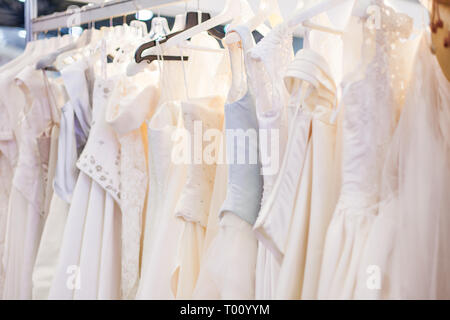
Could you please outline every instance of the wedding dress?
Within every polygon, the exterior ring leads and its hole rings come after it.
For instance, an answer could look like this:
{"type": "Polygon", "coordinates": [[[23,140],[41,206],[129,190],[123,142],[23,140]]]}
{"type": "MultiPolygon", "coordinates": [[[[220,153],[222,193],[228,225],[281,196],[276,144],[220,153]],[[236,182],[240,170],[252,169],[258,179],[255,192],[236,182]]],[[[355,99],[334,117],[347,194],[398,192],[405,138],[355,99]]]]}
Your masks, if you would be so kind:
{"type": "Polygon", "coordinates": [[[32,271],[46,214],[46,180],[51,150],[51,135],[58,112],[49,96],[50,92],[43,72],[35,70],[33,66],[28,66],[17,75],[15,80],[25,99],[26,103],[19,116],[16,132],[19,153],[12,182],[12,188],[10,193],[4,257],[5,271],[5,285],[3,295],[4,299],[30,299],[32,290],[32,271]]]}
{"type": "MultiPolygon", "coordinates": [[[[144,247],[142,273],[137,295],[137,299],[186,299],[191,298],[197,278],[204,245],[205,231],[209,213],[215,174],[215,164],[197,163],[198,159],[194,158],[195,162],[188,156],[192,154],[189,142],[194,143],[199,138],[194,129],[196,122],[202,124],[203,130],[214,129],[219,132],[222,127],[224,83],[218,73],[223,69],[224,55],[213,52],[189,51],[189,62],[163,62],[161,83],[164,88],[162,93],[161,104],[149,123],[149,160],[150,181],[144,238],[144,247]],[[202,72],[202,76],[198,78],[197,73],[207,60],[209,69],[202,72]],[[209,98],[189,98],[207,95],[212,93],[209,98]],[[172,77],[179,72],[185,77],[172,77]],[[177,153],[181,146],[181,154],[177,153]]],[[[193,44],[219,49],[217,41],[205,34],[199,34],[191,39],[193,44]]]]}
{"type": "Polygon", "coordinates": [[[148,184],[147,161],[146,157],[147,143],[145,121],[152,117],[159,99],[158,70],[151,72],[143,72],[131,78],[122,78],[109,103],[106,116],[107,121],[115,131],[120,143],[120,175],[122,222],[122,238],[121,291],[123,299],[133,299],[136,294],[140,271],[141,237],[143,216],[148,184]],[[126,92],[125,96],[121,95],[126,92]]]}
{"type": "Polygon", "coordinates": [[[61,70],[61,75],[68,98],[68,102],[61,109],[62,114],[57,147],[58,157],[56,167],[55,179],[50,181],[54,191],[38,251],[33,272],[33,299],[47,299],[57,265],[69,208],[79,171],[76,166],[76,162],[85,145],[88,138],[91,122],[92,113],[91,106],[92,79],[91,68],[85,58],[68,66],[61,70]]]}
{"type": "Polygon", "coordinates": [[[349,24],[344,41],[344,47],[348,45],[355,46],[355,39],[361,38],[361,55],[360,62],[354,72],[344,78],[341,103],[344,107],[343,134],[342,183],[340,197],[327,233],[320,275],[319,298],[332,298],[347,299],[353,297],[359,265],[368,233],[378,210],[377,205],[379,200],[381,172],[388,144],[390,143],[397,119],[403,102],[411,68],[408,64],[411,54],[408,41],[401,41],[409,38],[414,22],[406,15],[397,13],[380,0],[375,0],[371,2],[379,8],[379,15],[375,21],[358,21],[349,24]],[[354,37],[350,38],[354,31],[354,37]]]}
{"type": "MultiPolygon", "coordinates": [[[[254,299],[257,244],[252,228],[259,210],[262,193],[262,179],[258,154],[257,130],[258,126],[253,96],[247,80],[244,89],[244,95],[240,98],[225,105],[226,151],[227,164],[229,164],[228,173],[227,194],[219,213],[220,223],[218,233],[207,250],[203,259],[198,282],[194,292],[194,299],[254,299]],[[234,135],[238,130],[249,133],[248,143],[239,143],[234,135]],[[244,163],[240,163],[238,159],[244,157],[244,163]]],[[[242,53],[245,70],[248,70],[249,58],[249,50],[253,44],[253,39],[249,30],[242,27],[236,27],[233,31],[239,34],[243,46],[242,53]]],[[[246,80],[249,76],[248,71],[246,71],[246,80]]],[[[228,97],[232,99],[234,91],[228,97]]],[[[235,58],[233,51],[231,59],[235,58]]]]}
{"type": "MultiPolygon", "coordinates": [[[[329,66],[322,57],[312,50],[304,49],[297,53],[295,59],[288,68],[285,78],[292,97],[290,108],[302,108],[296,112],[303,113],[300,117],[309,118],[309,129],[307,145],[303,155],[301,175],[296,188],[290,192],[297,191],[295,198],[294,207],[285,207],[286,212],[291,212],[289,228],[285,230],[278,230],[281,234],[287,232],[284,241],[283,256],[280,273],[277,283],[276,299],[316,299],[324,243],[327,228],[337,201],[336,174],[339,168],[335,166],[336,124],[332,122],[332,117],[336,104],[336,88],[329,66]],[[300,106],[296,105],[299,94],[303,101],[300,106]],[[301,96],[305,83],[307,86],[305,96],[301,96]]],[[[285,170],[285,174],[296,170],[296,166],[285,170]]],[[[285,196],[278,193],[280,203],[285,196]]],[[[284,175],[284,180],[294,176],[284,175]]],[[[297,124],[292,122],[291,128],[297,124]]]]}
{"type": "Polygon", "coordinates": [[[425,30],[419,38],[420,44],[414,59],[411,83],[408,89],[404,108],[392,141],[389,147],[383,172],[381,200],[378,214],[370,231],[360,267],[355,296],[361,299],[448,299],[450,295],[450,279],[448,272],[450,265],[448,234],[450,226],[450,200],[448,196],[448,186],[450,179],[450,84],[444,75],[436,57],[431,51],[431,41],[429,31],[425,30]]]}
{"type": "Polygon", "coordinates": [[[80,171],[73,194],[62,241],[59,260],[49,295],[49,299],[120,299],[121,233],[120,188],[120,153],[119,144],[113,130],[106,122],[105,116],[108,102],[116,88],[118,80],[117,76],[107,79],[97,78],[94,85],[92,125],[87,143],[77,162],[77,166],[80,171]]]}
{"type": "MultiPolygon", "coordinates": [[[[288,121],[286,111],[288,95],[283,79],[288,64],[292,61],[294,51],[292,46],[293,40],[292,30],[285,24],[278,25],[254,47],[249,52],[252,62],[249,66],[251,70],[250,82],[254,89],[256,109],[260,134],[259,140],[262,171],[264,181],[263,186],[262,207],[272,191],[284,153],[287,137],[288,121]]],[[[269,299],[274,297],[276,276],[279,271],[279,266],[274,257],[263,244],[259,241],[257,258],[255,299],[269,299]]]]}
{"type": "Polygon", "coordinates": [[[1,174],[0,199],[0,295],[2,295],[5,278],[5,261],[3,257],[4,253],[6,239],[8,207],[14,171],[17,164],[18,151],[18,142],[16,136],[16,131],[18,130],[19,116],[26,104],[25,98],[15,79],[16,75],[28,65],[33,63],[42,54],[55,48],[58,44],[63,45],[68,38],[63,38],[60,43],[54,39],[48,39],[38,43],[33,42],[27,45],[24,54],[2,67],[2,71],[0,75],[0,88],[1,92],[0,107],[1,116],[0,125],[0,170],[1,174]]]}

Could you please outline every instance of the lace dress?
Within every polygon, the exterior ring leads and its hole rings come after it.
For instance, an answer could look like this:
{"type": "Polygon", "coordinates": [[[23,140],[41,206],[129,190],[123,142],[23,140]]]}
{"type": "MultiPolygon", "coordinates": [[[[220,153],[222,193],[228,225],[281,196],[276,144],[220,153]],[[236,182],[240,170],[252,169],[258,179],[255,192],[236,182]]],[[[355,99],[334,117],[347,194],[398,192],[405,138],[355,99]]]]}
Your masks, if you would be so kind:
{"type": "Polygon", "coordinates": [[[19,153],[13,179],[9,202],[8,216],[4,257],[5,277],[5,285],[3,295],[3,299],[31,299],[32,285],[32,272],[46,214],[46,181],[50,156],[51,136],[56,117],[57,111],[48,96],[49,92],[47,87],[44,72],[35,70],[33,66],[28,66],[16,76],[15,81],[21,90],[26,103],[19,115],[19,119],[16,130],[19,153]]]}
{"type": "Polygon", "coordinates": [[[152,117],[159,99],[159,88],[157,84],[158,72],[143,72],[132,78],[121,79],[109,103],[106,117],[107,121],[115,131],[120,143],[120,176],[122,223],[122,258],[121,285],[122,299],[134,299],[137,289],[140,271],[141,240],[143,215],[147,191],[148,179],[146,155],[147,143],[145,121],[152,117]]]}
{"type": "Polygon", "coordinates": [[[5,261],[3,257],[6,239],[8,207],[14,170],[16,165],[19,151],[17,138],[16,136],[19,129],[20,114],[27,103],[23,94],[17,84],[15,80],[16,75],[22,71],[26,66],[32,63],[48,50],[49,51],[54,49],[56,44],[54,39],[47,39],[40,42],[29,42],[23,55],[3,66],[0,75],[0,110],[1,114],[0,127],[0,169],[1,175],[0,198],[0,296],[2,295],[5,278],[5,261]]]}
{"type": "MultiPolygon", "coordinates": [[[[262,200],[263,206],[272,191],[282,161],[287,140],[287,133],[288,121],[286,113],[286,107],[288,95],[283,79],[287,66],[292,60],[294,51],[292,45],[293,39],[292,32],[286,24],[279,24],[249,52],[251,59],[249,67],[251,71],[250,82],[254,92],[259,129],[260,155],[264,182],[262,200]]],[[[256,274],[256,299],[270,299],[274,296],[276,276],[279,270],[279,266],[274,257],[260,241],[258,247],[256,274]]]]}
{"type": "Polygon", "coordinates": [[[432,54],[430,34],[427,29],[419,38],[420,45],[415,57],[411,83],[408,88],[406,102],[392,142],[389,147],[383,172],[381,201],[378,214],[371,228],[360,267],[355,296],[361,299],[450,299],[450,278],[448,272],[450,265],[450,245],[448,240],[450,227],[450,200],[448,196],[450,176],[450,83],[443,74],[436,56],[432,54]]]}
{"type": "Polygon", "coordinates": [[[378,6],[379,12],[377,19],[365,21],[360,20],[354,25],[350,24],[344,40],[344,46],[349,45],[354,46],[355,38],[352,33],[358,34],[362,30],[361,61],[355,72],[344,78],[342,104],[344,108],[343,131],[343,149],[342,184],[340,197],[327,233],[320,277],[319,298],[332,298],[347,299],[353,297],[358,269],[368,233],[378,210],[381,173],[387,147],[390,142],[404,97],[404,90],[407,84],[410,68],[407,64],[409,54],[407,44],[401,39],[406,39],[410,36],[413,24],[412,19],[405,15],[399,14],[379,0],[375,0],[371,3],[378,6]]]}

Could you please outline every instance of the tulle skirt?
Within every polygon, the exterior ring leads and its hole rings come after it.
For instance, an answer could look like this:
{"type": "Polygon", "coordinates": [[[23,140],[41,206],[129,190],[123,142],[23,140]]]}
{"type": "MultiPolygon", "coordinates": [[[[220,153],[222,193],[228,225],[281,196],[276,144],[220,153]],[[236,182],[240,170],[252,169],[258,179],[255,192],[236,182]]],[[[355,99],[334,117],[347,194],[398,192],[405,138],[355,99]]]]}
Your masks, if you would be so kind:
{"type": "Polygon", "coordinates": [[[205,254],[197,284],[193,296],[194,299],[231,299],[246,300],[255,298],[255,277],[257,246],[257,241],[253,231],[252,226],[231,212],[225,212],[221,220],[218,233],[205,254]]]}

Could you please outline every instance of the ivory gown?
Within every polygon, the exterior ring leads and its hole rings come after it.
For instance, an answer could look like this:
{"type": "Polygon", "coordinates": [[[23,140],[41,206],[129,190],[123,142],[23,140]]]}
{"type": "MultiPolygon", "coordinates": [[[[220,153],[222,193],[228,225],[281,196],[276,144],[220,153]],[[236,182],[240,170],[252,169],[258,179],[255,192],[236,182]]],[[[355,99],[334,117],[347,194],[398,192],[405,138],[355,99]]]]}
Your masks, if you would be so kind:
{"type": "Polygon", "coordinates": [[[406,15],[397,13],[380,0],[372,0],[372,4],[380,8],[380,28],[376,28],[358,18],[353,17],[344,36],[344,53],[346,45],[354,48],[359,42],[361,50],[355,70],[343,78],[341,103],[344,108],[342,153],[342,183],[339,200],[327,232],[321,270],[318,298],[348,299],[353,298],[357,275],[369,230],[377,213],[380,194],[381,171],[389,144],[402,106],[411,68],[410,62],[414,51],[410,49],[411,42],[401,40],[408,39],[412,32],[413,20],[406,15]]]}
{"type": "Polygon", "coordinates": [[[392,141],[388,149],[387,158],[383,170],[381,200],[378,214],[370,231],[360,266],[355,291],[355,297],[361,299],[450,299],[450,278],[448,272],[450,265],[450,246],[449,242],[450,218],[450,199],[448,195],[450,176],[450,83],[443,73],[435,55],[430,52],[431,42],[429,30],[424,30],[419,38],[420,43],[413,64],[411,84],[408,89],[404,108],[392,141]]]}
{"type": "MultiPolygon", "coordinates": [[[[205,230],[207,225],[215,177],[215,165],[178,163],[171,157],[175,151],[180,132],[188,132],[193,137],[194,121],[202,121],[204,129],[213,128],[219,132],[222,127],[224,89],[227,84],[226,63],[224,53],[193,51],[188,53],[190,58],[186,63],[164,61],[162,66],[161,93],[160,105],[149,123],[149,164],[150,180],[144,237],[142,272],[137,295],[137,299],[160,299],[191,298],[197,278],[204,248],[205,230]],[[209,68],[205,70],[200,67],[208,61],[209,68]],[[173,77],[173,74],[181,74],[186,77],[173,77]]],[[[200,34],[192,38],[192,43],[217,49],[219,48],[217,41],[206,34],[200,34]]]]}
{"type": "Polygon", "coordinates": [[[93,121],[87,143],[76,165],[80,171],[73,195],[67,219],[60,251],[60,256],[49,295],[49,299],[119,299],[121,295],[120,290],[121,242],[121,212],[119,207],[120,199],[120,163],[119,144],[112,128],[108,126],[105,119],[107,104],[117,84],[117,78],[103,79],[97,78],[94,85],[93,98],[93,121]]]}
{"type": "Polygon", "coordinates": [[[43,232],[33,271],[33,299],[47,299],[53,278],[55,274],[68,213],[79,171],[76,166],[76,162],[88,139],[92,117],[92,110],[91,106],[93,82],[91,69],[87,60],[83,59],[61,70],[61,74],[68,97],[68,101],[61,110],[62,115],[58,139],[58,157],[56,168],[55,179],[50,181],[54,191],[51,201],[49,212],[43,232]]]}

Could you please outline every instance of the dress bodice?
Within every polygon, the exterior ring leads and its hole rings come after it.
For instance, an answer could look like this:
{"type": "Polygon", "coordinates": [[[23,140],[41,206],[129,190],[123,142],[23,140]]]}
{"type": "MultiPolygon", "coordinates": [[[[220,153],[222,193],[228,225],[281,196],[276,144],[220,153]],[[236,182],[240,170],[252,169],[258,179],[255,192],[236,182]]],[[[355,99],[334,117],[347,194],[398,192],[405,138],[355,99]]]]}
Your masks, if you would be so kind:
{"type": "Polygon", "coordinates": [[[201,126],[203,134],[210,130],[216,130],[216,133],[220,133],[222,128],[223,116],[223,100],[220,96],[210,99],[204,103],[200,103],[182,102],[182,108],[184,127],[191,138],[191,147],[191,158],[190,160],[194,162],[188,165],[186,181],[176,208],[176,216],[181,217],[187,221],[199,223],[201,226],[206,227],[209,212],[212,193],[214,187],[214,183],[216,164],[214,159],[207,159],[206,149],[201,148],[197,145],[199,137],[198,127],[201,126]],[[202,158],[198,157],[197,150],[201,150],[202,158]]]}
{"type": "MultiPolygon", "coordinates": [[[[226,161],[228,165],[228,181],[226,198],[220,211],[220,217],[226,211],[232,212],[252,225],[254,224],[257,218],[261,203],[263,183],[260,160],[259,159],[258,122],[256,113],[255,100],[251,89],[247,82],[247,90],[243,97],[235,101],[225,105],[226,152],[226,161]]],[[[252,36],[249,30],[244,27],[239,26],[234,29],[240,36],[243,47],[243,57],[246,69],[247,80],[249,76],[248,61],[249,51],[253,44],[252,36]]]]}
{"type": "Polygon", "coordinates": [[[386,148],[391,139],[400,108],[403,104],[408,78],[408,72],[403,67],[408,60],[402,40],[407,39],[411,35],[413,24],[412,19],[405,15],[397,13],[381,1],[375,0],[376,10],[373,15],[373,19],[363,22],[362,29],[364,37],[361,49],[361,61],[356,70],[343,79],[343,86],[342,104],[345,109],[343,127],[343,196],[349,193],[358,194],[359,196],[348,196],[354,199],[360,199],[363,203],[373,203],[377,201],[379,186],[380,173],[386,148]]]}
{"type": "Polygon", "coordinates": [[[161,105],[151,119],[148,126],[149,161],[150,183],[150,190],[152,193],[152,188],[155,189],[164,190],[164,186],[167,186],[172,160],[172,134],[178,128],[181,110],[179,103],[175,102],[168,102],[161,105]]]}
{"type": "Polygon", "coordinates": [[[89,72],[89,66],[86,60],[81,60],[61,70],[61,75],[68,98],[67,103],[62,107],[61,112],[60,131],[58,141],[58,158],[56,168],[54,183],[54,188],[59,197],[70,203],[78,176],[78,170],[76,166],[76,162],[84,147],[88,139],[92,118],[91,98],[89,94],[92,90],[93,85],[87,76],[89,72]]]}
{"type": "Polygon", "coordinates": [[[249,72],[249,82],[254,93],[257,117],[260,131],[260,151],[262,170],[264,177],[263,203],[272,190],[278,171],[279,165],[284,154],[285,144],[287,140],[288,121],[285,108],[288,98],[288,94],[283,81],[283,77],[287,67],[293,58],[293,37],[292,30],[285,24],[279,24],[265,37],[255,46],[249,52],[250,57],[248,66],[249,72]]]}
{"type": "Polygon", "coordinates": [[[27,108],[20,113],[17,132],[19,149],[19,154],[18,161],[13,180],[13,184],[34,207],[40,214],[44,215],[44,201],[45,193],[42,187],[44,178],[47,174],[47,169],[50,153],[51,131],[54,122],[56,111],[49,98],[49,89],[46,85],[47,81],[43,72],[35,70],[32,66],[28,66],[17,75],[15,80],[24,93],[27,104],[27,108]]]}
{"type": "Polygon", "coordinates": [[[336,87],[331,75],[328,64],[322,56],[309,49],[301,49],[296,55],[294,59],[287,68],[284,80],[290,96],[288,107],[291,120],[285,156],[278,176],[272,192],[263,206],[254,228],[258,237],[272,252],[280,262],[284,253],[291,222],[292,214],[296,207],[298,192],[298,185],[303,175],[307,175],[306,168],[307,156],[311,147],[312,140],[313,121],[320,121],[327,126],[331,125],[330,119],[336,102],[336,87]],[[306,85],[306,91],[301,85],[306,85]]]}
{"type": "Polygon", "coordinates": [[[114,78],[105,80],[98,77],[95,82],[93,92],[93,110],[91,127],[89,137],[85,147],[77,162],[77,167],[96,182],[110,194],[116,202],[120,204],[120,148],[119,143],[112,127],[107,124],[106,119],[106,111],[108,102],[118,83],[118,79],[114,78]]]}

